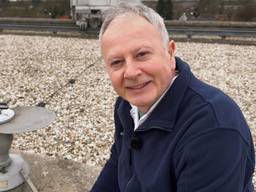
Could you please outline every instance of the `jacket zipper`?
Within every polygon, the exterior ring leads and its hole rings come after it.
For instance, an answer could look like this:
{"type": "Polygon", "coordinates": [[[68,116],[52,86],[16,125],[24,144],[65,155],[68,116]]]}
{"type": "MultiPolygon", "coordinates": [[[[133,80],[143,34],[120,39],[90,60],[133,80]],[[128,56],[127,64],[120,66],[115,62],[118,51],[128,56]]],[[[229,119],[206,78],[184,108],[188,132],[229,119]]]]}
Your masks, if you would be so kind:
{"type": "Polygon", "coordinates": [[[131,183],[133,182],[131,182],[134,178],[134,173],[127,183],[125,190],[125,192],[127,192],[128,188],[130,184],[131,183]]]}
{"type": "MultiPolygon", "coordinates": [[[[129,164],[131,171],[132,169],[132,149],[130,145],[128,151],[129,149],[129,164]]],[[[132,175],[128,181],[126,187],[125,188],[125,192],[127,192],[129,186],[134,177],[134,173],[132,173],[132,175]]]]}
{"type": "Polygon", "coordinates": [[[129,165],[131,169],[132,166],[132,150],[130,146],[129,151],[129,165]]]}

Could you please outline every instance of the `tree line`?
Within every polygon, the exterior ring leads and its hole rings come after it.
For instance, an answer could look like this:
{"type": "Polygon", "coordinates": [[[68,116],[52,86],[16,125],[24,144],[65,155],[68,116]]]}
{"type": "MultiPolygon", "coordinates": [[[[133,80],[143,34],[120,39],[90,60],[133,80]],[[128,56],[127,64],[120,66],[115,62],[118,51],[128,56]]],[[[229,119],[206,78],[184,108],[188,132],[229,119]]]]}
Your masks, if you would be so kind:
{"type": "MultiPolygon", "coordinates": [[[[155,8],[157,11],[163,18],[168,20],[173,19],[178,19],[183,13],[187,14],[189,20],[190,18],[199,20],[204,19],[220,20],[237,21],[256,21],[256,0],[199,0],[195,6],[188,9],[181,6],[177,6],[178,1],[168,0],[158,0],[155,8]]],[[[70,0],[45,0],[47,1],[37,0],[25,1],[9,2],[9,0],[0,0],[0,16],[11,17],[9,16],[28,17],[43,17],[58,18],[63,16],[68,17],[70,16],[70,0]]]]}
{"type": "Polygon", "coordinates": [[[188,13],[186,14],[194,19],[205,19],[210,18],[216,20],[240,21],[256,21],[256,0],[199,0],[196,5],[188,10],[177,6],[177,1],[167,0],[158,0],[156,7],[156,9],[161,16],[166,19],[176,19],[184,13],[188,13]]]}
{"type": "Polygon", "coordinates": [[[10,2],[7,0],[0,0],[0,16],[4,16],[9,17],[7,16],[28,17],[46,17],[55,18],[65,16],[69,16],[70,14],[70,0],[48,0],[44,1],[40,0],[22,1],[10,2]]]}

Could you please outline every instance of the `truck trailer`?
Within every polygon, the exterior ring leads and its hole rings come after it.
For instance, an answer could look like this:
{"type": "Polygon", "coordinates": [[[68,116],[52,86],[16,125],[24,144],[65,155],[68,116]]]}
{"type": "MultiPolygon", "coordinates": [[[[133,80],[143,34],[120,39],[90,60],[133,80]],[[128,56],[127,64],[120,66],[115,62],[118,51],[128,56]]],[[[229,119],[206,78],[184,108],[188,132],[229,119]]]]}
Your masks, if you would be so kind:
{"type": "Polygon", "coordinates": [[[111,6],[117,5],[117,4],[121,0],[72,0],[70,1],[71,11],[71,16],[72,18],[80,28],[80,30],[84,31],[85,30],[89,27],[93,29],[99,28],[102,22],[102,15],[103,11],[111,6]]]}

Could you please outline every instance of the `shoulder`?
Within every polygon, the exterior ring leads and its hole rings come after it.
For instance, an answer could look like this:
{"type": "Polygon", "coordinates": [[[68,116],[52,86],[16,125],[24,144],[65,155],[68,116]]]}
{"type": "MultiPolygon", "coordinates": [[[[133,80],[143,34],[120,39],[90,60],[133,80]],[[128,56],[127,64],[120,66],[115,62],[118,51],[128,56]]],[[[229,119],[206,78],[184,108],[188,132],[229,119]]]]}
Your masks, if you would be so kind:
{"type": "Polygon", "coordinates": [[[193,77],[184,97],[183,107],[183,111],[186,112],[188,117],[193,118],[191,121],[191,128],[194,127],[196,133],[203,131],[203,132],[212,131],[216,129],[221,130],[229,130],[234,131],[240,134],[246,141],[250,141],[250,131],[242,112],[239,107],[232,98],[231,98],[222,91],[193,77]]]}
{"type": "Polygon", "coordinates": [[[196,95],[201,98],[201,102],[206,103],[214,115],[219,126],[224,127],[232,127],[236,126],[238,122],[245,122],[242,112],[239,107],[233,99],[224,93],[224,92],[217,88],[207,84],[197,79],[196,79],[192,81],[191,82],[190,89],[191,93],[196,95]]]}

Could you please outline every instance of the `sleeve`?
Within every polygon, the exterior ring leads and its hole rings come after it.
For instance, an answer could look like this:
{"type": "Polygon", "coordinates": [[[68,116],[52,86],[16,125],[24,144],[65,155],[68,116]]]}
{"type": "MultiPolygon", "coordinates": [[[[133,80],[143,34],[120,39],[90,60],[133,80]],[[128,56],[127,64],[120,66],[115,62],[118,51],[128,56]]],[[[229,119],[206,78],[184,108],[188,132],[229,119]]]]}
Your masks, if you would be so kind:
{"type": "MultiPolygon", "coordinates": [[[[184,146],[177,155],[179,156],[176,163],[176,168],[175,172],[177,180],[177,192],[212,192],[216,191],[221,192],[243,192],[245,187],[246,167],[248,167],[248,161],[247,156],[249,152],[248,144],[237,131],[225,129],[220,129],[218,130],[210,131],[190,139],[184,146]]],[[[252,171],[253,167],[251,167],[252,171]]]]}
{"type": "Polygon", "coordinates": [[[120,134],[121,124],[118,118],[117,111],[118,108],[121,100],[120,96],[116,101],[114,114],[115,124],[115,141],[111,148],[111,152],[109,160],[106,163],[96,181],[94,185],[91,190],[91,192],[119,192],[118,179],[118,150],[121,146],[121,141],[120,134]]]}
{"type": "Polygon", "coordinates": [[[118,178],[117,175],[117,154],[115,146],[115,144],[114,143],[111,149],[111,153],[110,158],[105,165],[91,190],[91,192],[119,192],[119,190],[117,178],[118,178]]]}

